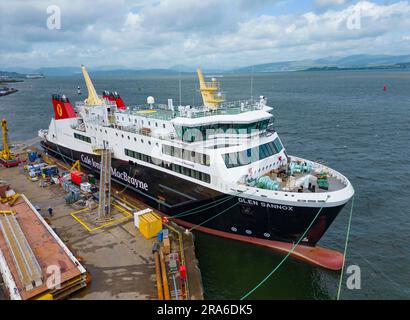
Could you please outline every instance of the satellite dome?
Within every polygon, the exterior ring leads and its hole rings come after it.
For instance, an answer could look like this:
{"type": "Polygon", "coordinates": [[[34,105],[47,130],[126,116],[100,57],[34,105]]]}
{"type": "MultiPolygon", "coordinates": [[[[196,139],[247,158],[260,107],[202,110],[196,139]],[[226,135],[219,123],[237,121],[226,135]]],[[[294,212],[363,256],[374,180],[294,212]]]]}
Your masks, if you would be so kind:
{"type": "Polygon", "coordinates": [[[155,102],[155,101],[154,97],[150,96],[148,96],[147,99],[147,103],[150,104],[154,104],[155,102]]]}

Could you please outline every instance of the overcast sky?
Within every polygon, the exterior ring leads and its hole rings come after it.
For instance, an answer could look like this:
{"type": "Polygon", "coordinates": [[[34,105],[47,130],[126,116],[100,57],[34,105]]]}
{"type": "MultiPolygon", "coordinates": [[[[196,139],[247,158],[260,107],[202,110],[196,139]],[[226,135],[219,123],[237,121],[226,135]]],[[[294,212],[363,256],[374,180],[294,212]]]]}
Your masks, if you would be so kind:
{"type": "Polygon", "coordinates": [[[136,68],[161,68],[181,64],[193,66],[200,65],[207,67],[233,67],[287,60],[297,60],[364,53],[401,55],[410,53],[410,1],[373,0],[369,1],[345,0],[177,0],[29,0],[0,0],[1,27],[0,67],[76,66],[82,63],[92,67],[103,66],[122,66],[136,68]],[[47,22],[54,11],[47,12],[47,7],[52,4],[57,5],[61,11],[61,29],[48,29],[47,22]]]}

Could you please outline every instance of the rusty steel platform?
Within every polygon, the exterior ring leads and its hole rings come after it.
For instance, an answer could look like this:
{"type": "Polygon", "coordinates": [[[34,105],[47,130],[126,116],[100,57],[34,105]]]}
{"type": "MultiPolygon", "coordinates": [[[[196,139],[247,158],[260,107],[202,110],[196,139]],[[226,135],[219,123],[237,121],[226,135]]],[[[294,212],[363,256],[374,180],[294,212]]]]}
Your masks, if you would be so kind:
{"type": "Polygon", "coordinates": [[[42,299],[60,299],[86,286],[87,276],[85,269],[38,212],[23,193],[11,208],[8,203],[0,203],[0,211],[8,211],[12,210],[16,213],[8,214],[0,214],[0,269],[9,298],[15,300],[42,299]]]}

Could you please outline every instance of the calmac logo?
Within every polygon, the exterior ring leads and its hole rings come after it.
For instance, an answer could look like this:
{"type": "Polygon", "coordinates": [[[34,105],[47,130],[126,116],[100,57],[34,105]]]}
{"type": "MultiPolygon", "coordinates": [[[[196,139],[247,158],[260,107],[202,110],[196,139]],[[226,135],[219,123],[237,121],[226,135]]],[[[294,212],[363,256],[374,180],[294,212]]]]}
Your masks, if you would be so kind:
{"type": "MultiPolygon", "coordinates": [[[[111,167],[111,175],[137,188],[143,190],[148,191],[148,184],[134,177],[129,176],[127,172],[121,171],[119,171],[115,168],[111,167]]],[[[81,162],[93,167],[98,170],[102,169],[101,168],[101,163],[96,161],[91,157],[91,158],[82,154],[81,155],[81,162]]]]}
{"type": "Polygon", "coordinates": [[[62,107],[60,103],[58,103],[56,107],[57,113],[59,116],[60,117],[62,117],[63,113],[62,107]]]}

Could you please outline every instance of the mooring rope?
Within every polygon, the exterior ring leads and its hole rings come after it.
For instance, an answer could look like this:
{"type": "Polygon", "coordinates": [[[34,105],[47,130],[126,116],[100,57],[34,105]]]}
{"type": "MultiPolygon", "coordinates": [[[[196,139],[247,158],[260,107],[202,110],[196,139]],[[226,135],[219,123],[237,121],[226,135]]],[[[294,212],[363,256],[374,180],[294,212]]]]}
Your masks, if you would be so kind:
{"type": "Polygon", "coordinates": [[[67,169],[68,169],[69,171],[72,166],[72,164],[70,164],[65,160],[65,156],[66,157],[70,158],[69,157],[64,155],[61,151],[58,144],[56,144],[58,151],[59,154],[61,155],[62,159],[68,167],[67,169]]]}
{"type": "MultiPolygon", "coordinates": [[[[129,184],[126,184],[126,185],[122,190],[117,192],[116,194],[123,194],[121,193],[125,192],[126,188],[127,190],[129,186],[129,184]]],[[[136,179],[135,178],[137,171],[138,170],[134,170],[134,174],[132,178],[132,179],[136,179]]],[[[129,172],[128,176],[130,176],[131,172],[131,164],[129,167],[129,172]]]]}
{"type": "MultiPolygon", "coordinates": [[[[213,216],[207,219],[199,224],[197,224],[189,229],[189,231],[191,231],[208,222],[221,215],[229,210],[234,207],[240,204],[239,200],[238,202],[236,202],[236,203],[213,216]]],[[[253,193],[249,195],[252,195],[256,193],[256,191],[253,193]]]]}
{"type": "MultiPolygon", "coordinates": [[[[312,226],[313,224],[316,220],[324,207],[324,203],[321,208],[320,208],[315,216],[305,231],[300,238],[295,244],[292,248],[287,254],[271,272],[261,281],[251,290],[243,296],[240,300],[244,300],[248,297],[267,281],[279,268],[287,259],[294,251],[299,244],[305,237],[307,233],[312,226]]],[[[325,201],[325,202],[329,199],[329,195],[325,201]]]]}
{"type": "Polygon", "coordinates": [[[340,278],[339,283],[337,296],[337,300],[340,300],[340,296],[342,283],[343,277],[344,272],[345,262],[347,251],[348,244],[350,233],[351,223],[353,211],[354,203],[354,198],[353,196],[352,201],[351,208],[349,218],[347,232],[346,236],[344,252],[343,257],[343,261],[340,278]]]}
{"type": "Polygon", "coordinates": [[[234,198],[240,194],[244,192],[245,191],[241,191],[234,195],[228,196],[227,198],[223,198],[215,201],[211,203],[207,203],[198,207],[185,211],[171,217],[169,217],[170,220],[176,218],[183,217],[198,213],[209,209],[226,202],[234,198]]]}
{"type": "Polygon", "coordinates": [[[221,212],[207,219],[199,224],[196,225],[190,228],[189,231],[191,231],[208,222],[217,217],[221,215],[232,208],[238,205],[241,202],[237,202],[231,206],[227,208],[221,212]]]}

